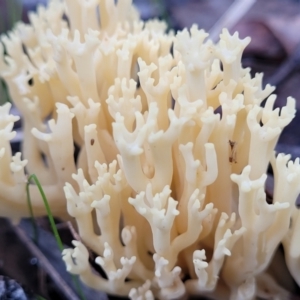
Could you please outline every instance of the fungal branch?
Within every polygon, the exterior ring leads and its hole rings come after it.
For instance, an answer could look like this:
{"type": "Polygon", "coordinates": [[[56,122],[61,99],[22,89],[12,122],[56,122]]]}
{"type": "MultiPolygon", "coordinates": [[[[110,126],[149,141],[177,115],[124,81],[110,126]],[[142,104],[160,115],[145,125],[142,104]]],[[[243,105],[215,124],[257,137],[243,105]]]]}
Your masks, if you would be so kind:
{"type": "MultiPolygon", "coordinates": [[[[288,292],[277,284],[272,274],[266,272],[279,244],[283,244],[287,266],[299,286],[299,248],[300,216],[293,204],[300,192],[299,159],[290,162],[290,156],[273,152],[281,132],[295,117],[295,100],[289,97],[284,108],[274,108],[274,87],[262,84],[262,74],[252,75],[249,69],[243,68],[241,60],[245,48],[250,42],[250,38],[240,39],[238,33],[230,34],[228,30],[223,30],[217,43],[212,42],[208,34],[195,25],[176,33],[166,31],[166,23],[157,20],[141,21],[131,0],[50,0],[47,7],[41,7],[29,16],[30,24],[20,23],[10,32],[0,37],[0,77],[6,82],[13,102],[22,115],[23,137],[21,153],[13,154],[10,143],[16,134],[13,130],[14,123],[20,119],[10,113],[11,103],[0,106],[0,215],[16,220],[29,215],[26,200],[26,173],[35,173],[40,180],[54,215],[61,218],[73,217],[82,242],[73,241],[74,248],[65,250],[62,254],[68,271],[79,276],[85,284],[110,294],[139,299],[182,299],[191,295],[204,295],[213,299],[253,299],[258,296],[267,299],[279,296],[282,300],[288,292]],[[273,203],[268,205],[264,189],[268,164],[271,160],[275,178],[273,203]],[[96,264],[100,265],[106,276],[98,275],[89,264],[89,249],[97,255],[96,264]]],[[[30,182],[29,187],[34,215],[40,216],[46,213],[37,185],[30,182]]]]}

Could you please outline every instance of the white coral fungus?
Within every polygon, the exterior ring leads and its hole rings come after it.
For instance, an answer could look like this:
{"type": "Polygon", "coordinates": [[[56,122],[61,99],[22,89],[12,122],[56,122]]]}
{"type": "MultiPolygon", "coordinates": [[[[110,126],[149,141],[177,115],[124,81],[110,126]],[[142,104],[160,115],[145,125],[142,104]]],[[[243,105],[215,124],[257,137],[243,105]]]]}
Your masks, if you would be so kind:
{"type": "MultiPolygon", "coordinates": [[[[206,33],[195,26],[177,33],[165,33],[166,25],[158,20],[142,22],[130,1],[98,0],[89,1],[83,0],[51,0],[46,8],[42,7],[29,15],[30,25],[19,23],[10,33],[1,37],[0,75],[5,80],[14,103],[22,115],[24,137],[22,152],[12,156],[10,141],[14,138],[13,125],[18,118],[9,114],[10,104],[0,107],[0,214],[16,219],[28,215],[25,194],[26,177],[24,171],[36,174],[42,183],[54,214],[64,218],[67,212],[75,219],[82,242],[74,241],[74,249],[63,250],[63,258],[69,272],[76,274],[89,286],[115,295],[128,296],[132,299],[180,299],[190,295],[207,295],[216,299],[253,299],[257,296],[265,298],[286,296],[286,292],[266,271],[279,244],[284,246],[287,265],[293,277],[300,285],[300,217],[293,204],[300,191],[300,161],[291,162],[290,157],[280,154],[276,158],[273,151],[279,136],[295,115],[295,100],[290,98],[281,110],[273,108],[276,96],[272,94],[274,87],[262,87],[262,74],[257,74],[252,78],[250,71],[241,66],[242,52],[249,42],[249,38],[242,39],[224,29],[217,44],[213,44],[206,33]],[[275,176],[274,202],[267,204],[265,191],[266,169],[271,160],[275,176]],[[105,279],[92,270],[88,262],[89,248],[99,255],[96,261],[107,275],[105,279]],[[74,144],[79,151],[74,159],[74,144]],[[266,99],[264,107],[260,104],[266,99]]],[[[35,185],[29,185],[35,215],[44,215],[43,203],[35,185]]]]}

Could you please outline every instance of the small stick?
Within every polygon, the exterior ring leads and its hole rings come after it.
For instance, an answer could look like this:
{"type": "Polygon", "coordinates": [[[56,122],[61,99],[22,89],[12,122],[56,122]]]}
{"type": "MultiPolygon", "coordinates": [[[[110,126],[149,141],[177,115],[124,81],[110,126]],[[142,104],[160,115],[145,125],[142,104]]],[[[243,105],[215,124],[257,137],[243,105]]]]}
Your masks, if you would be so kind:
{"type": "Polygon", "coordinates": [[[72,224],[69,220],[67,223],[67,225],[71,233],[73,238],[78,241],[82,242],[82,240],[79,234],[77,233],[72,224]]]}
{"type": "Polygon", "coordinates": [[[13,226],[14,230],[20,239],[26,246],[32,254],[34,256],[38,259],[39,264],[46,272],[56,285],[57,289],[64,295],[69,299],[76,300],[80,300],[77,296],[58,273],[52,265],[47,259],[41,251],[31,240],[19,226],[13,226]]]}
{"type": "Polygon", "coordinates": [[[257,0],[235,0],[231,6],[228,9],[214,25],[209,31],[209,38],[214,42],[218,40],[219,35],[221,32],[223,28],[227,28],[229,30],[243,17],[256,1],[257,0]]]}
{"type": "Polygon", "coordinates": [[[279,67],[274,74],[268,80],[268,82],[272,85],[277,86],[282,83],[295,71],[299,68],[300,64],[300,43],[299,43],[293,52],[279,67]]]}
{"type": "MultiPolygon", "coordinates": [[[[66,224],[70,231],[73,238],[74,239],[83,243],[84,245],[84,243],[81,238],[79,234],[77,233],[72,224],[69,220],[67,223],[66,221],[66,224]]],[[[95,257],[94,253],[92,251],[88,246],[87,249],[89,253],[89,257],[93,260],[94,260],[93,258],[95,257]]]]}

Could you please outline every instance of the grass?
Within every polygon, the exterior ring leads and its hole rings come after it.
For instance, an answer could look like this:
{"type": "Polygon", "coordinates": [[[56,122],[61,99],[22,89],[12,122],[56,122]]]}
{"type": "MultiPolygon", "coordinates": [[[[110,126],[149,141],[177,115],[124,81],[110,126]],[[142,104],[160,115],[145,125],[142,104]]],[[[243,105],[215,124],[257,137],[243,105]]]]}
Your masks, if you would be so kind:
{"type": "Polygon", "coordinates": [[[13,28],[14,24],[22,18],[22,1],[20,0],[5,0],[0,2],[0,29],[0,33],[2,33],[13,28]]]}
{"type": "MultiPolygon", "coordinates": [[[[51,227],[53,233],[57,243],[59,250],[62,252],[64,248],[63,244],[58,232],[51,210],[49,203],[42,187],[36,175],[34,174],[33,174],[29,176],[28,181],[26,186],[26,190],[28,206],[30,213],[34,230],[34,239],[37,244],[38,238],[38,232],[37,225],[35,221],[32,205],[31,200],[29,186],[32,181],[35,183],[42,197],[47,214],[51,227]]],[[[78,276],[72,275],[72,279],[79,295],[81,299],[82,300],[86,300],[86,299],[81,288],[81,286],[79,281],[78,276]]]]}
{"type": "MultiPolygon", "coordinates": [[[[16,22],[20,21],[22,18],[22,4],[21,0],[3,0],[1,1],[0,2],[0,34],[3,34],[8,31],[12,29],[16,22]]],[[[2,105],[6,102],[10,101],[8,90],[4,81],[0,78],[0,105],[2,105]]],[[[0,53],[1,57],[3,53],[0,53]]]]}

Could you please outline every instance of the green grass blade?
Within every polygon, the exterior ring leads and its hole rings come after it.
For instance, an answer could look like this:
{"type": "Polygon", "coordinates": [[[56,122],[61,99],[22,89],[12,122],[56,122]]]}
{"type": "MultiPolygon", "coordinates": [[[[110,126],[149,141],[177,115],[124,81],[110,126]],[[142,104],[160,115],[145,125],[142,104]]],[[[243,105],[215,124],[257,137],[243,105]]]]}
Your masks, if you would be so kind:
{"type": "Polygon", "coordinates": [[[47,299],[39,295],[35,295],[35,298],[38,300],[47,300],[47,299]]]}
{"type": "MultiPolygon", "coordinates": [[[[0,34],[1,34],[8,30],[12,29],[16,22],[17,22],[22,19],[22,2],[18,0],[3,0],[5,1],[0,1],[1,5],[0,16],[0,34]]],[[[4,104],[6,102],[10,101],[10,97],[8,91],[8,90],[3,80],[0,77],[0,105],[4,104]]],[[[0,53],[0,56],[2,56],[2,53],[0,53]]]]}
{"type": "Polygon", "coordinates": [[[33,225],[33,232],[34,230],[33,239],[34,241],[37,245],[38,239],[38,230],[36,222],[33,211],[31,199],[30,195],[29,186],[30,181],[28,181],[26,185],[27,204],[28,205],[31,221],[33,225]]]}
{"type": "MultiPolygon", "coordinates": [[[[31,217],[34,218],[34,217],[31,200],[30,196],[29,185],[31,181],[35,181],[34,182],[38,188],[43,200],[47,213],[50,224],[57,243],[58,247],[62,253],[64,247],[58,232],[52,213],[47,199],[43,189],[36,175],[34,174],[33,174],[29,176],[26,188],[28,203],[29,208],[31,217]]],[[[79,281],[78,276],[72,275],[72,279],[79,295],[82,300],[86,300],[86,299],[81,288],[80,282],[79,281]]]]}
{"type": "MultiPolygon", "coordinates": [[[[9,92],[6,85],[4,80],[0,78],[0,105],[2,105],[7,102],[12,102],[10,98],[9,92]]],[[[1,56],[3,54],[1,53],[0,53],[1,56]]]]}
{"type": "Polygon", "coordinates": [[[85,296],[81,288],[81,284],[79,280],[78,276],[72,275],[72,278],[73,282],[77,289],[77,293],[78,291],[79,296],[82,300],[86,300],[85,296]]]}
{"type": "Polygon", "coordinates": [[[60,249],[61,252],[63,249],[63,244],[60,237],[56,226],[55,223],[50,207],[43,189],[38,179],[35,174],[33,174],[29,176],[28,183],[27,185],[29,185],[30,181],[33,180],[38,188],[43,200],[47,213],[50,224],[59,249],[60,249]]]}
{"type": "Polygon", "coordinates": [[[161,18],[167,23],[168,27],[169,30],[171,23],[170,17],[168,13],[166,5],[167,5],[164,1],[160,0],[152,0],[154,4],[158,6],[161,16],[161,18]]]}
{"type": "Polygon", "coordinates": [[[15,24],[18,21],[22,18],[22,4],[20,1],[14,0],[6,0],[6,9],[7,7],[6,13],[7,23],[8,28],[5,29],[11,29],[15,24]]]}

